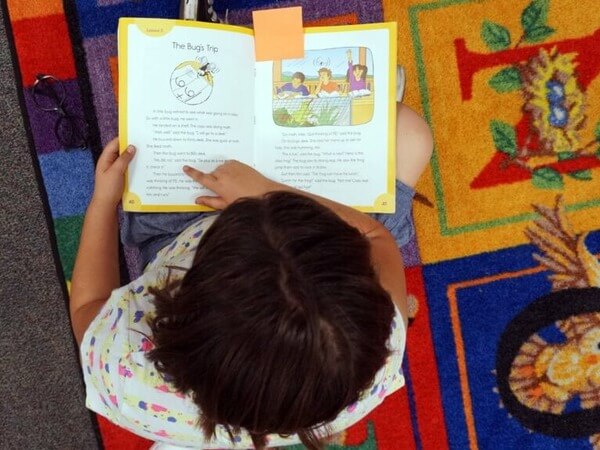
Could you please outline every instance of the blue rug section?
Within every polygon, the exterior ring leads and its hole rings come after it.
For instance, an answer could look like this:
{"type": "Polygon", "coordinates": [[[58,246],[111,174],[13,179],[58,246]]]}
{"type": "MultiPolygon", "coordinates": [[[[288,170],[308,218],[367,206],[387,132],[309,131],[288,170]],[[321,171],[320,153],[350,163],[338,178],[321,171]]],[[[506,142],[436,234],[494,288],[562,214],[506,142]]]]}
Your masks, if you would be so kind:
{"type": "Polygon", "coordinates": [[[93,192],[94,184],[94,165],[90,150],[85,149],[75,149],[71,150],[59,150],[49,153],[39,155],[39,162],[53,219],[84,214],[93,192]]]}
{"type": "Polygon", "coordinates": [[[120,17],[145,17],[168,18],[178,18],[180,1],[174,0],[131,1],[113,5],[101,6],[102,10],[101,14],[98,13],[98,1],[82,0],[77,0],[77,10],[79,14],[80,27],[83,39],[88,38],[106,35],[115,33],[117,29],[118,21],[120,17]]]}
{"type": "MultiPolygon", "coordinates": [[[[477,447],[482,450],[552,449],[569,450],[592,449],[587,439],[559,439],[528,431],[517,420],[510,418],[505,410],[500,407],[500,396],[493,391],[496,386],[495,370],[497,347],[501,335],[508,323],[531,302],[551,291],[551,284],[547,279],[548,271],[525,275],[516,275],[503,279],[479,283],[471,287],[460,288],[456,291],[457,307],[464,348],[469,389],[477,439],[477,447]]],[[[435,264],[423,267],[423,274],[427,291],[431,324],[450,448],[463,450],[470,447],[466,422],[448,294],[449,284],[501,274],[515,272],[538,266],[531,256],[538,249],[528,245],[513,248],[435,264]]],[[[600,232],[596,231],[589,236],[586,243],[592,253],[600,253],[600,232]]]]}

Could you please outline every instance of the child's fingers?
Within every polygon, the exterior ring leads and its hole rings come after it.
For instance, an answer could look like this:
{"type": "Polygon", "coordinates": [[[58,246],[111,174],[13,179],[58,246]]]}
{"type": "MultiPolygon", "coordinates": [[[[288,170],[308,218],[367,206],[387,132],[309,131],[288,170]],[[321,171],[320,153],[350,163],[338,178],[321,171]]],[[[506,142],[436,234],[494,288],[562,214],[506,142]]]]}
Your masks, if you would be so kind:
{"type": "Polygon", "coordinates": [[[133,158],[135,154],[135,148],[133,145],[129,145],[126,150],[126,151],[121,154],[114,162],[111,167],[111,171],[117,171],[121,174],[124,174],[129,164],[133,158]]]}
{"type": "Polygon", "coordinates": [[[223,165],[220,165],[214,169],[210,174],[206,174],[208,175],[211,175],[216,179],[220,178],[223,174],[223,165]]]}
{"type": "Polygon", "coordinates": [[[217,182],[216,178],[212,174],[205,173],[186,165],[183,168],[184,173],[203,186],[214,191],[214,188],[217,182]]]}
{"type": "Polygon", "coordinates": [[[118,137],[114,137],[105,147],[98,160],[97,166],[103,170],[107,170],[118,157],[119,148],[118,145],[118,137]]]}
{"type": "Polygon", "coordinates": [[[204,196],[200,196],[195,200],[196,204],[203,205],[219,210],[223,209],[228,205],[223,198],[219,197],[204,196]]]}

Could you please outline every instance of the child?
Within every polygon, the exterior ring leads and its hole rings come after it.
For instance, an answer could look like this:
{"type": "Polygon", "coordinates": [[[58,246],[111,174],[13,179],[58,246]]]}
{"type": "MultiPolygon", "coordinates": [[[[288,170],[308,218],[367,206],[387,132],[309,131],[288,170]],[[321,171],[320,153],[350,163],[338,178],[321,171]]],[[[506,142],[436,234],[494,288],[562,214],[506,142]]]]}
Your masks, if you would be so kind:
{"type": "Polygon", "coordinates": [[[347,51],[348,66],[347,73],[347,80],[349,84],[349,92],[356,91],[362,91],[367,89],[366,76],[367,78],[367,66],[359,64],[353,64],[352,52],[349,48],[347,51]]]}
{"type": "Polygon", "coordinates": [[[265,447],[302,442],[309,449],[322,449],[322,439],[354,424],[405,383],[400,369],[406,338],[406,296],[403,267],[398,245],[407,242],[412,232],[410,217],[413,187],[429,160],[432,144],[428,126],[409,108],[399,105],[397,131],[397,214],[377,216],[391,231],[370,216],[328,200],[273,182],[243,163],[229,161],[207,174],[186,166],[185,173],[214,192],[216,197],[200,197],[197,201],[223,212],[206,215],[127,215],[122,229],[126,241],[139,244],[145,268],[142,276],[119,289],[117,207],[123,188],[123,173],[136,152],[132,146],[119,157],[117,140],[108,143],[97,164],[95,191],[87,212],[73,275],[70,308],[74,334],[80,346],[89,408],[137,434],[157,442],[153,448],[191,447],[196,449],[265,447]]]}
{"type": "Polygon", "coordinates": [[[322,68],[318,70],[319,82],[315,90],[315,94],[318,96],[334,96],[338,94],[339,87],[337,83],[332,80],[332,73],[330,69],[326,68],[322,68]]]}
{"type": "Polygon", "coordinates": [[[308,96],[309,94],[308,88],[303,84],[305,80],[305,75],[301,72],[295,72],[292,76],[292,81],[285,84],[276,91],[281,96],[295,97],[296,96],[308,96]]]}

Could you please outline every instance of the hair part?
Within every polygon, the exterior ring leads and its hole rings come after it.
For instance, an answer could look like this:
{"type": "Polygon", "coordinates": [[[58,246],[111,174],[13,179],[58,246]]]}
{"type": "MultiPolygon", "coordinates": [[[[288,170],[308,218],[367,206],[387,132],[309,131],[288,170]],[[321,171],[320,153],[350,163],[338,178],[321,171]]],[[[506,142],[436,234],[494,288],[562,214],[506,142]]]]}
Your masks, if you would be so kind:
{"type": "Polygon", "coordinates": [[[248,431],[256,448],[260,450],[267,446],[267,434],[298,435],[302,443],[311,450],[323,449],[322,436],[329,433],[327,426],[345,407],[357,400],[390,355],[385,343],[389,337],[394,310],[389,294],[381,287],[371,264],[369,243],[362,234],[325,207],[305,196],[284,192],[272,192],[261,198],[240,199],[224,210],[201,239],[192,266],[181,281],[153,291],[157,314],[151,323],[155,349],[146,354],[162,374],[169,376],[179,391],[190,394],[202,413],[197,424],[207,437],[215,436],[217,425],[224,426],[231,438],[243,428],[248,431]]]}

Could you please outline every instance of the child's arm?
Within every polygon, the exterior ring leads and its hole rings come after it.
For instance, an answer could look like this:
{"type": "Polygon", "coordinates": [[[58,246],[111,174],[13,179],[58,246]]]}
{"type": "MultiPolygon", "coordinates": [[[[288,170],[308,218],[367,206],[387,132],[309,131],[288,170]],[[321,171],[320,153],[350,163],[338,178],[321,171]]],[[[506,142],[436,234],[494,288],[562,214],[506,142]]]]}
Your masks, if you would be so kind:
{"type": "Polygon", "coordinates": [[[372,260],[382,286],[386,289],[401,312],[406,323],[407,319],[407,309],[405,280],[403,263],[401,255],[393,236],[381,223],[367,215],[349,207],[316,195],[311,194],[268,179],[252,168],[240,162],[229,160],[210,173],[205,173],[184,165],[184,172],[189,176],[202,185],[216,193],[218,197],[203,196],[198,198],[195,202],[217,209],[223,209],[231,203],[241,197],[247,197],[260,196],[272,191],[288,191],[310,197],[333,211],[345,221],[356,228],[368,238],[371,245],[372,260]]]}
{"type": "Polygon", "coordinates": [[[124,173],[133,156],[133,152],[128,152],[118,155],[118,140],[114,139],[105,148],[97,163],[94,193],[86,213],[79,246],[73,273],[70,300],[70,312],[73,331],[79,345],[86,330],[114,289],[120,286],[118,254],[118,229],[117,206],[122,195],[124,173]]]}
{"type": "Polygon", "coordinates": [[[397,244],[393,236],[384,226],[379,223],[380,231],[374,236],[370,237],[372,261],[382,286],[390,295],[393,301],[401,312],[405,327],[408,325],[408,310],[405,275],[402,256],[397,244]]]}
{"type": "Polygon", "coordinates": [[[315,95],[320,93],[322,88],[322,84],[323,84],[321,80],[319,80],[319,82],[315,89],[314,93],[315,95]]]}

